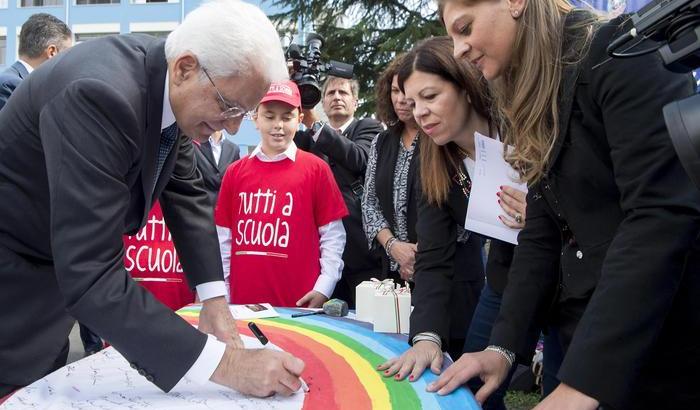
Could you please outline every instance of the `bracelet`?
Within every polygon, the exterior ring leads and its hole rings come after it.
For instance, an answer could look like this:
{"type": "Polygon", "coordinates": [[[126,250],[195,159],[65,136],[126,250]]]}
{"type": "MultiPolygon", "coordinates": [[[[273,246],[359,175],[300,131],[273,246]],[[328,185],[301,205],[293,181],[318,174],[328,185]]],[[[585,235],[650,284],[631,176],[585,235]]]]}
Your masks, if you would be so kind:
{"type": "Polygon", "coordinates": [[[397,240],[398,239],[393,236],[392,237],[388,239],[385,243],[385,251],[388,257],[389,256],[391,258],[390,250],[393,245],[397,240]]]}
{"type": "Polygon", "coordinates": [[[442,342],[440,337],[436,334],[432,332],[423,332],[418,334],[413,337],[412,342],[415,345],[417,342],[422,341],[430,341],[438,345],[439,348],[442,349],[442,342]]]}
{"type": "Polygon", "coordinates": [[[511,367],[512,367],[515,361],[516,355],[512,352],[502,347],[494,345],[490,345],[483,350],[486,351],[493,351],[498,353],[502,355],[508,362],[511,367]]]}

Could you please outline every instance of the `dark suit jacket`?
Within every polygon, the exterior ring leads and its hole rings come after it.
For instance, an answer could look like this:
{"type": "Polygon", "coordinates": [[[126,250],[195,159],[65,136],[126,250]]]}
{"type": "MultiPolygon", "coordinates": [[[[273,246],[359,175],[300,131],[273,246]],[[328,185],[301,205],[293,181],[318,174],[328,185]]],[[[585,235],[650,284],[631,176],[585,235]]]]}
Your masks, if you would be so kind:
{"type": "Polygon", "coordinates": [[[10,96],[23,79],[29,75],[28,71],[20,61],[18,60],[0,74],[0,110],[3,108],[10,96]]]}
{"type": "Polygon", "coordinates": [[[700,262],[696,239],[700,228],[700,194],[685,173],[673,149],[662,116],[663,105],[694,93],[691,77],[667,72],[656,53],[629,59],[608,59],[605,50],[611,39],[622,32],[619,18],[599,28],[585,61],[565,68],[559,101],[561,135],[557,138],[546,176],[529,190],[526,227],[520,234],[499,318],[493,330],[491,343],[531,357],[535,340],[526,336],[528,325],[548,323],[560,329],[559,335],[567,351],[558,375],[560,380],[614,408],[692,408],[698,406],[697,370],[700,365],[697,336],[700,325],[700,262]]]}
{"type": "Polygon", "coordinates": [[[364,276],[379,273],[381,269],[381,261],[379,251],[369,251],[362,224],[361,203],[362,190],[367,163],[368,154],[373,138],[383,130],[380,123],[373,119],[368,118],[360,120],[354,120],[341,136],[327,124],[323,128],[315,144],[311,132],[297,132],[294,141],[298,148],[314,153],[328,162],[340,189],[350,215],[342,219],[346,233],[346,244],[343,256],[344,264],[343,276],[358,274],[364,276]]]}
{"type": "Polygon", "coordinates": [[[238,146],[224,137],[222,137],[221,155],[217,166],[213,153],[211,145],[209,141],[198,144],[198,148],[195,151],[197,167],[201,173],[205,189],[207,192],[209,200],[213,207],[215,206],[224,173],[230,164],[240,159],[240,150],[238,146]]]}
{"type": "MultiPolygon", "coordinates": [[[[450,339],[459,339],[465,337],[484,282],[484,267],[481,250],[484,240],[482,236],[472,233],[466,243],[457,243],[457,227],[464,225],[468,205],[468,201],[459,185],[453,182],[446,203],[441,206],[429,204],[420,190],[420,178],[416,178],[419,192],[417,219],[416,225],[418,248],[415,266],[415,287],[412,297],[414,308],[411,317],[409,341],[417,334],[423,332],[434,332],[441,336],[444,349],[461,349],[461,346],[449,346],[450,339]]],[[[503,275],[509,266],[513,246],[497,240],[492,240],[487,267],[499,275],[503,275]]],[[[490,283],[493,277],[487,273],[490,283]]]]}
{"type": "Polygon", "coordinates": [[[44,375],[67,338],[73,321],[69,314],[101,335],[125,356],[140,373],[164,390],[170,390],[199,356],[207,337],[193,328],[132,281],[124,266],[123,233],[133,234],[143,226],[152,203],[158,198],[191,286],[223,278],[218,245],[211,208],[195,166],[193,142],[183,134],[168,156],[154,190],[153,185],[159,141],[166,68],[163,41],[144,35],[109,36],[78,45],[43,64],[17,88],[7,106],[0,113],[0,233],[0,318],[5,330],[0,338],[0,383],[24,385],[44,375]]]}

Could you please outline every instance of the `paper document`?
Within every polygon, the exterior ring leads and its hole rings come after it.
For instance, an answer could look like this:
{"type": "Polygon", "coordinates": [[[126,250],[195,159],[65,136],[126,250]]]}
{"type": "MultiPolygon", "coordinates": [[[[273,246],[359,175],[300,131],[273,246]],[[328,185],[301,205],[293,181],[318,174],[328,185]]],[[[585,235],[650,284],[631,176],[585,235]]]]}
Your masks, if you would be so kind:
{"type": "Polygon", "coordinates": [[[499,215],[505,215],[505,211],[499,206],[497,194],[500,190],[500,186],[508,185],[527,193],[527,185],[518,182],[518,173],[503,159],[503,143],[475,132],[475,166],[464,229],[517,245],[517,236],[520,230],[509,228],[499,219],[499,215]]]}
{"type": "Polygon", "coordinates": [[[229,306],[229,307],[233,317],[239,320],[243,320],[267,318],[278,317],[281,315],[268,303],[263,303],[261,304],[232,305],[229,306]]]}

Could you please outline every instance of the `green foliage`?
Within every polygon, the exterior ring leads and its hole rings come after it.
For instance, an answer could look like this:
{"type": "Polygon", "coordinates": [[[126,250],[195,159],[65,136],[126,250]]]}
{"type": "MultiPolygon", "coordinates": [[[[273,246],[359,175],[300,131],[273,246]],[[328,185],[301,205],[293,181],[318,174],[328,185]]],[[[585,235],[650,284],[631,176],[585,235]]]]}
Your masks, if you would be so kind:
{"type": "Polygon", "coordinates": [[[444,29],[437,19],[436,8],[432,0],[265,0],[275,8],[284,11],[270,16],[282,34],[288,36],[295,34],[301,24],[305,31],[314,31],[322,35],[326,40],[322,49],[324,60],[332,59],[354,64],[354,73],[361,85],[360,104],[357,115],[361,116],[373,114],[375,105],[374,84],[380,74],[397,53],[407,51],[420,40],[434,35],[444,35],[444,29]]]}

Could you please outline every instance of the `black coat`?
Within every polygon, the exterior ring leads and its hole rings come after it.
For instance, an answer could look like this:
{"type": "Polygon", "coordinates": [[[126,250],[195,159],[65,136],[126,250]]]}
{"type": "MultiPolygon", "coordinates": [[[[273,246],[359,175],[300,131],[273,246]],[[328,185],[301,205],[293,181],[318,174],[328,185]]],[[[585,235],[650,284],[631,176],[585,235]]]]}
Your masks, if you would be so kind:
{"type": "Polygon", "coordinates": [[[528,335],[528,326],[548,324],[558,328],[566,354],[558,375],[561,381],[601,401],[608,408],[695,408],[700,401],[696,374],[700,364],[697,335],[700,331],[700,254],[696,243],[700,226],[700,195],[685,173],[670,142],[662,114],[663,105],[694,93],[690,75],[677,75],[664,69],[657,53],[630,59],[608,59],[604,49],[621,30],[618,19],[599,28],[584,62],[565,68],[559,101],[561,133],[555,144],[546,177],[532,187],[528,195],[526,227],[520,234],[499,317],[493,331],[491,343],[510,349],[525,357],[531,356],[536,341],[528,335]]]}
{"type": "Polygon", "coordinates": [[[214,158],[210,141],[202,142],[195,151],[198,170],[201,172],[205,191],[206,189],[212,207],[215,207],[223,176],[228,166],[232,163],[240,159],[240,150],[238,146],[224,137],[222,137],[221,146],[221,154],[218,165],[214,158]]]}
{"type": "MultiPolygon", "coordinates": [[[[343,278],[347,280],[351,277],[356,277],[352,283],[369,278],[381,272],[381,257],[379,251],[369,251],[362,223],[361,200],[368,155],[372,140],[382,129],[381,124],[374,119],[366,118],[361,120],[354,120],[346,129],[342,135],[335,131],[326,123],[315,143],[310,132],[298,132],[294,140],[298,148],[314,153],[328,162],[340,189],[349,212],[348,216],[342,219],[346,234],[346,244],[343,256],[344,265],[343,278]]],[[[354,294],[354,285],[350,289],[354,294]]]]}
{"type": "Polygon", "coordinates": [[[123,234],[136,232],[143,226],[154,201],[159,198],[166,221],[191,286],[224,279],[212,211],[195,165],[193,142],[182,134],[164,163],[160,176],[154,187],[167,65],[163,41],[146,35],[120,35],[98,39],[75,46],[43,64],[22,82],[0,114],[0,295],[0,320],[4,328],[0,342],[0,384],[24,385],[44,376],[56,359],[76,319],[110,342],[141,374],[163,390],[171,390],[198,357],[208,339],[135,283],[124,267],[123,234]]]}
{"type": "Polygon", "coordinates": [[[0,73],[0,109],[2,109],[13,92],[23,79],[30,75],[24,65],[19,61],[17,61],[0,73]]]}

